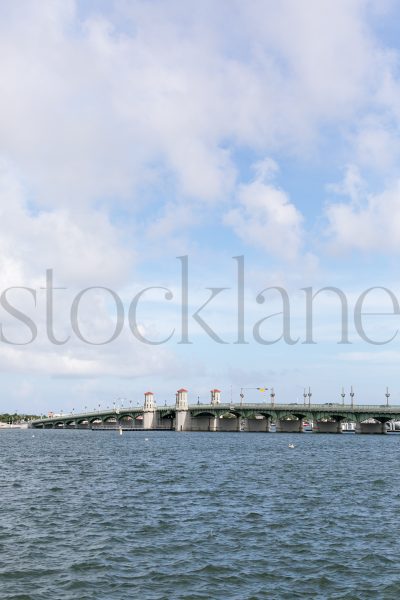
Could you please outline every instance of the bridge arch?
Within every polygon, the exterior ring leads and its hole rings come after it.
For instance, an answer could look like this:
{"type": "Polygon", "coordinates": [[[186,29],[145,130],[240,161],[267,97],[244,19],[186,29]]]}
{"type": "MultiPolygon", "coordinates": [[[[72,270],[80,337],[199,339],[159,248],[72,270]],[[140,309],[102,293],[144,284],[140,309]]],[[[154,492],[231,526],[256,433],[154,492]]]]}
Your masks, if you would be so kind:
{"type": "Polygon", "coordinates": [[[242,413],[240,410],[230,409],[225,412],[219,415],[219,418],[224,419],[242,418],[242,413]]]}
{"type": "Polygon", "coordinates": [[[211,418],[215,418],[217,416],[216,412],[214,412],[209,410],[205,410],[203,411],[193,411],[192,414],[192,418],[203,417],[211,418]]]}

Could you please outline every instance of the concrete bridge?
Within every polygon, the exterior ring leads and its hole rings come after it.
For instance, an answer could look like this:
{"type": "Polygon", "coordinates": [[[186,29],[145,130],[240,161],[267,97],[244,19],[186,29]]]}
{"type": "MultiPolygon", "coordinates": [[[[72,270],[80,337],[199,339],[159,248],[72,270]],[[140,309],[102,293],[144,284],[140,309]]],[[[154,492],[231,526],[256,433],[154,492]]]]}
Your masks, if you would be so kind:
{"type": "Polygon", "coordinates": [[[69,428],[98,429],[150,430],[196,431],[229,431],[270,432],[274,423],[277,432],[303,433],[305,423],[313,423],[313,431],[321,433],[342,433],[342,422],[356,422],[356,433],[384,434],[387,430],[386,424],[391,421],[400,419],[400,406],[376,405],[351,405],[336,403],[317,404],[305,403],[278,404],[274,400],[276,395],[272,393],[270,403],[221,403],[220,390],[212,390],[210,404],[189,404],[187,390],[181,389],[177,391],[175,405],[157,407],[152,392],[146,392],[143,407],[133,408],[117,408],[74,414],[56,415],[30,422],[30,427],[60,429],[69,428]]]}

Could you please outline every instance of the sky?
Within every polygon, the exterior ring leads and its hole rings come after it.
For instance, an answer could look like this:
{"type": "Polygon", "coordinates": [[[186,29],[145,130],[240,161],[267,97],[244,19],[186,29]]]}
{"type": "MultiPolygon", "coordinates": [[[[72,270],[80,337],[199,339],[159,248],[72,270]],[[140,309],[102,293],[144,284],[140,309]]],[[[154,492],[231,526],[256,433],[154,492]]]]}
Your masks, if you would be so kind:
{"type": "Polygon", "coordinates": [[[389,385],[392,403],[400,403],[399,366],[400,291],[398,262],[400,250],[400,6],[395,1],[337,0],[284,0],[158,1],[22,0],[0,4],[0,412],[57,412],[111,405],[115,401],[141,405],[144,392],[152,389],[159,404],[174,402],[176,389],[184,386],[191,401],[208,401],[211,388],[220,388],[224,400],[238,399],[242,387],[247,401],[266,400],[254,387],[274,387],[277,402],[301,402],[304,387],[311,387],[314,402],[333,402],[354,385],[357,403],[383,403],[389,385]]]}

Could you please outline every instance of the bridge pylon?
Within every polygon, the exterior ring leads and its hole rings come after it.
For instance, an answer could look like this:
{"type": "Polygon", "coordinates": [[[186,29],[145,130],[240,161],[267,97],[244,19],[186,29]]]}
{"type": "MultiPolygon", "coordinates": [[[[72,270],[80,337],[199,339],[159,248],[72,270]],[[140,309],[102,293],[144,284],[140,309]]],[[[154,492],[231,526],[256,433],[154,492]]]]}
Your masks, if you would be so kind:
{"type": "Polygon", "coordinates": [[[176,396],[176,404],[175,431],[187,431],[191,429],[191,416],[189,411],[188,398],[188,390],[182,388],[177,391],[176,396]]]}
{"type": "Polygon", "coordinates": [[[149,391],[144,394],[144,401],[143,424],[143,429],[154,429],[156,426],[157,413],[156,412],[156,404],[154,398],[154,394],[149,391]]]}

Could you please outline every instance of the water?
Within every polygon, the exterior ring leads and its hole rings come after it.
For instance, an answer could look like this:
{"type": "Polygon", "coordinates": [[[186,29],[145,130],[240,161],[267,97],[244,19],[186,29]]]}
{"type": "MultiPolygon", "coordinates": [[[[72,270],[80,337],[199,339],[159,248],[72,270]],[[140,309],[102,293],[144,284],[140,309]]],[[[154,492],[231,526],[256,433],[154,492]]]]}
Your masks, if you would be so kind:
{"type": "Polygon", "coordinates": [[[0,432],[1,489],[0,536],[0,598],[20,600],[115,599],[166,600],[235,599],[397,599],[400,594],[399,550],[400,482],[398,474],[400,436],[315,435],[220,433],[129,432],[121,436],[114,432],[66,431],[4,431],[0,432]]]}

